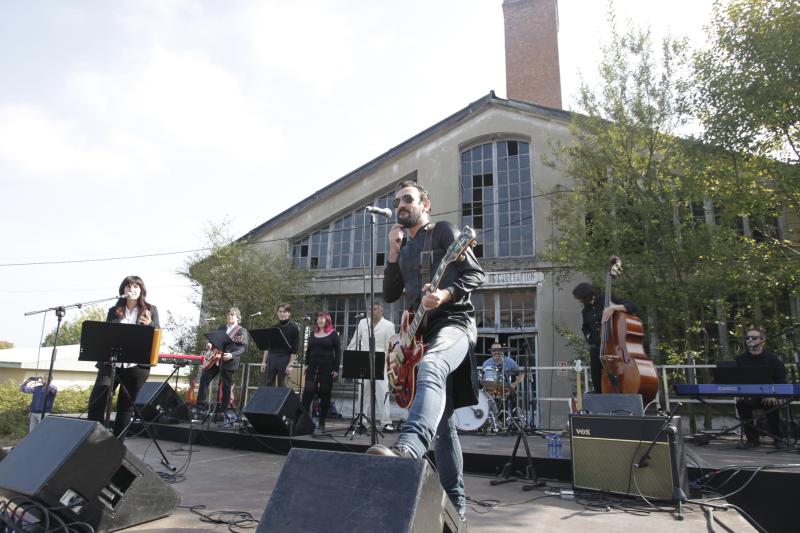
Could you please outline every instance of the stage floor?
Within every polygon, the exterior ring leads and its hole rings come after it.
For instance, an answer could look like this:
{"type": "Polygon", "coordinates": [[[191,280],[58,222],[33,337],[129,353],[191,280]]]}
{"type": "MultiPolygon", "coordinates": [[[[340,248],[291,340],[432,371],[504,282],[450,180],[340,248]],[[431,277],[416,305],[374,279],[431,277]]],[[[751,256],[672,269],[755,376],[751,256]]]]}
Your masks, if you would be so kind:
{"type": "MultiPolygon", "coordinates": [[[[649,508],[643,501],[579,491],[577,500],[561,500],[557,489],[571,487],[570,438],[562,437],[563,457],[549,457],[544,433],[526,435],[536,473],[546,486],[529,492],[522,492],[520,481],[493,487],[489,483],[510,459],[517,441],[517,435],[489,435],[464,433],[461,438],[467,475],[466,484],[470,503],[468,512],[469,526],[471,531],[546,531],[556,527],[589,532],[648,528],[649,533],[664,531],[707,531],[706,516],[698,505],[686,504],[681,522],[662,509],[649,508]]],[[[253,435],[246,428],[225,427],[220,424],[189,424],[153,425],[164,449],[176,467],[187,461],[190,446],[193,452],[183,482],[175,485],[186,507],[205,503],[212,511],[246,511],[256,519],[260,518],[282,467],[285,454],[293,447],[361,453],[371,444],[370,432],[345,435],[350,420],[329,420],[327,433],[323,437],[301,436],[294,437],[253,435]]],[[[777,451],[770,445],[746,451],[736,450],[737,437],[713,438],[708,445],[698,446],[687,438],[684,448],[687,465],[694,479],[706,471],[737,467],[768,467],[795,465],[799,462],[796,450],[777,451]]],[[[220,530],[225,526],[204,524],[197,515],[182,506],[173,516],[137,528],[143,531],[171,530],[175,528],[220,530]]],[[[141,431],[139,436],[126,441],[131,449],[146,456],[148,463],[159,469],[157,451],[141,431]]],[[[713,520],[721,521],[733,531],[756,531],[734,510],[713,512],[713,520]]],[[[525,450],[522,442],[518,449],[515,470],[524,468],[525,450]]],[[[378,434],[378,442],[387,445],[394,444],[396,433],[378,434]]]]}
{"type": "MultiPolygon", "coordinates": [[[[706,517],[699,507],[689,504],[684,507],[682,521],[669,514],[623,499],[598,499],[594,496],[583,494],[576,500],[562,500],[557,494],[559,488],[570,488],[566,483],[548,482],[547,486],[524,493],[519,482],[493,486],[489,483],[491,477],[468,475],[465,482],[470,503],[467,513],[469,530],[490,533],[525,532],[578,531],[583,533],[645,530],[649,533],[670,532],[707,532],[706,517]],[[634,505],[641,512],[631,512],[634,505]]],[[[181,505],[171,516],[130,528],[126,531],[168,532],[211,531],[228,531],[228,525],[205,523],[190,507],[205,505],[196,512],[232,519],[234,515],[218,515],[223,512],[247,513],[257,520],[261,517],[285,460],[284,455],[161,440],[160,443],[170,462],[182,472],[181,481],[172,485],[181,497],[181,505]]],[[[126,439],[126,446],[155,470],[164,471],[157,451],[148,438],[138,437],[126,439]]],[[[733,531],[741,532],[756,531],[734,511],[714,512],[714,518],[733,531]]],[[[492,441],[492,449],[505,449],[512,439],[505,437],[472,437],[464,439],[479,444],[481,440],[492,441]]],[[[255,527],[255,523],[240,522],[234,531],[242,531],[247,526],[255,527]]],[[[326,524],[319,531],[335,531],[335,524],[326,524]]]]}

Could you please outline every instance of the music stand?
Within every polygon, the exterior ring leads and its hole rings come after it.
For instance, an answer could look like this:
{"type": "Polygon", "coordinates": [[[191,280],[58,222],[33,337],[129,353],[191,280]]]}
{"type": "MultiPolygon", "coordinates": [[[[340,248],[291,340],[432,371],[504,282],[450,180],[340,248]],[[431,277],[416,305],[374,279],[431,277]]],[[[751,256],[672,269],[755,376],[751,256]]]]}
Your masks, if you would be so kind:
{"type": "Polygon", "coordinates": [[[249,331],[250,336],[254,341],[259,349],[264,350],[274,349],[276,344],[282,347],[285,346],[287,350],[291,350],[291,347],[278,327],[269,327],[269,328],[259,329],[249,331]]]}
{"type": "MultiPolygon", "coordinates": [[[[346,438],[349,433],[352,439],[356,433],[362,434],[367,431],[364,422],[365,418],[369,422],[370,426],[374,428],[374,420],[370,421],[363,411],[364,407],[363,388],[363,379],[370,379],[370,352],[357,350],[345,350],[343,355],[342,378],[358,379],[360,383],[360,410],[358,414],[353,416],[353,420],[344,435],[346,438]]],[[[375,352],[374,363],[375,375],[383,375],[384,370],[385,356],[384,352],[375,352]]]]}
{"type": "MultiPolygon", "coordinates": [[[[154,327],[135,324],[126,324],[110,322],[84,321],[81,330],[79,360],[99,362],[110,366],[110,381],[106,398],[105,425],[108,429],[110,422],[110,414],[116,376],[116,363],[124,363],[149,366],[154,352],[158,351],[156,343],[160,336],[154,327]]],[[[162,464],[174,472],[175,468],[170,464],[163,451],[150,430],[149,425],[145,423],[141,413],[135,403],[135,399],[120,380],[120,394],[127,394],[131,399],[135,413],[143,423],[148,435],[162,456],[162,464]]],[[[120,434],[118,438],[124,437],[130,424],[120,434]]]]}

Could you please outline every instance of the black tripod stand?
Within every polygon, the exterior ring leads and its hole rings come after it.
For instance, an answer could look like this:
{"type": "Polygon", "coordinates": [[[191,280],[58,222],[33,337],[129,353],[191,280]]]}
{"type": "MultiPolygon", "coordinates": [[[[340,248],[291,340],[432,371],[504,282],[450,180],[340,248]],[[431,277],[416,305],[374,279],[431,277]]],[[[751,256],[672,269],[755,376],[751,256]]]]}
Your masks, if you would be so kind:
{"type": "MultiPolygon", "coordinates": [[[[354,379],[358,379],[360,383],[360,392],[359,413],[353,417],[353,420],[344,435],[346,438],[349,434],[352,439],[356,433],[360,435],[366,433],[370,427],[383,438],[383,434],[373,425],[374,419],[367,416],[364,412],[364,380],[370,377],[370,351],[349,350],[345,350],[344,355],[343,370],[343,377],[354,379]]],[[[383,352],[375,352],[373,361],[375,372],[383,373],[384,357],[383,352]]]]}
{"type": "Polygon", "coordinates": [[[351,441],[356,434],[362,435],[368,431],[368,418],[364,412],[363,391],[364,388],[363,383],[363,379],[359,379],[359,412],[354,416],[350,425],[343,436],[347,437],[349,433],[351,441]]]}
{"type": "Polygon", "coordinates": [[[506,463],[497,478],[490,481],[492,486],[520,480],[528,482],[522,487],[525,492],[542,485],[537,476],[532,460],[532,456],[528,442],[526,432],[522,426],[516,418],[511,417],[517,437],[511,457],[508,463],[506,463]],[[521,441],[525,449],[527,462],[524,473],[516,473],[520,475],[512,475],[517,454],[521,441]]]}

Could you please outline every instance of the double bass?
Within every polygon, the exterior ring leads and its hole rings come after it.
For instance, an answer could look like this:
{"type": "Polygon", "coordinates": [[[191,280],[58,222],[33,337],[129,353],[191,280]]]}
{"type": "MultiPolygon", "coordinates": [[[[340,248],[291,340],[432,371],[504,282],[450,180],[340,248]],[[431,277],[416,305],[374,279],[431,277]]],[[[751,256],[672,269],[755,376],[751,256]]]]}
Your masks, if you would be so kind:
{"type": "MultiPolygon", "coordinates": [[[[654,399],[658,389],[658,379],[655,367],[644,351],[644,330],[642,321],[635,315],[624,311],[614,311],[611,318],[601,325],[601,353],[600,358],[602,367],[601,390],[603,394],[641,394],[644,402],[648,403],[654,399]]],[[[611,283],[622,273],[622,263],[619,257],[613,255],[610,259],[611,267],[606,277],[604,301],[604,309],[611,306],[611,283]]]]}

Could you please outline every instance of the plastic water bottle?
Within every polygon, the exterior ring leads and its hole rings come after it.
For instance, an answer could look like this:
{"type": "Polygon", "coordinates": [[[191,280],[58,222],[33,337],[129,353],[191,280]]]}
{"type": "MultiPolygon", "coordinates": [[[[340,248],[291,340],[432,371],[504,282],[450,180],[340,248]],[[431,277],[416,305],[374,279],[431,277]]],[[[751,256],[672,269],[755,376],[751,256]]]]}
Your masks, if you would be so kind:
{"type": "Polygon", "coordinates": [[[555,457],[558,458],[562,458],[563,456],[563,451],[561,437],[560,435],[556,435],[554,441],[555,453],[555,457]]]}
{"type": "Polygon", "coordinates": [[[555,455],[555,442],[554,435],[548,433],[547,438],[547,456],[552,459],[555,455]]]}

